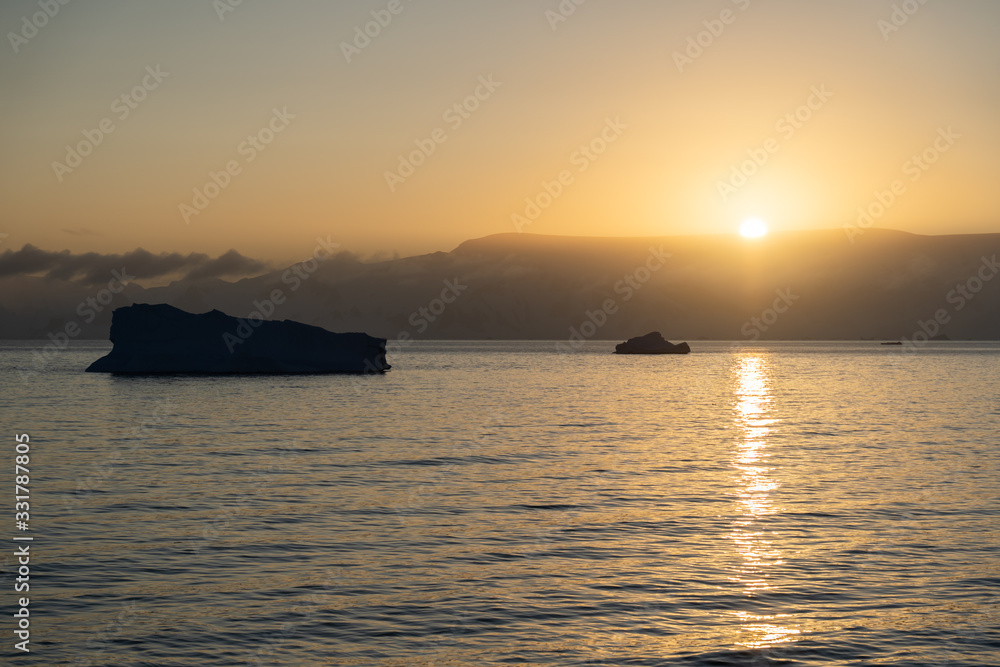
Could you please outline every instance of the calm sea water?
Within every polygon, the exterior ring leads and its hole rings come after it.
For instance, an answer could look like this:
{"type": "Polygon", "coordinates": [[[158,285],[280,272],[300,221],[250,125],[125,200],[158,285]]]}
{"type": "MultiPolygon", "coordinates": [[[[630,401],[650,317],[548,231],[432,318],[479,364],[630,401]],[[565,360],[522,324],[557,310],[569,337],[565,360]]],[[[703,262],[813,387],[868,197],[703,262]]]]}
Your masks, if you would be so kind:
{"type": "Polygon", "coordinates": [[[872,343],[738,345],[700,342],[687,357],[615,357],[610,343],[590,343],[579,355],[558,355],[552,343],[418,343],[393,359],[394,371],[373,380],[341,377],[129,378],[82,373],[109,345],[83,342],[41,364],[31,351],[38,344],[0,343],[0,396],[8,473],[6,505],[1,663],[38,665],[1000,665],[1000,344],[951,343],[929,346],[913,356],[872,343]],[[14,535],[31,535],[31,655],[14,655],[14,535]],[[13,529],[14,435],[31,434],[31,531],[13,529]]]}

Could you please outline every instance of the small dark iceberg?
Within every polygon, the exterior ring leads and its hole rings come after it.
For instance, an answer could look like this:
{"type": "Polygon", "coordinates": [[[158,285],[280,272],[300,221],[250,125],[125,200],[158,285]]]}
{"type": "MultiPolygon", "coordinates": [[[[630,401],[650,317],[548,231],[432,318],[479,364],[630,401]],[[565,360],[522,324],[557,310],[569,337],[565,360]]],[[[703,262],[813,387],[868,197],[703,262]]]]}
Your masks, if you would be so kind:
{"type": "Polygon", "coordinates": [[[390,368],[386,361],[386,339],[376,338],[363,333],[333,333],[322,328],[288,320],[280,321],[236,318],[215,310],[202,314],[192,314],[169,305],[138,304],[116,309],[113,314],[109,339],[115,344],[111,352],[89,366],[87,372],[130,374],[265,374],[382,373],[390,368]]]}
{"type": "Polygon", "coordinates": [[[665,340],[659,332],[652,332],[644,336],[632,338],[626,342],[616,345],[615,354],[690,354],[690,346],[686,342],[675,344],[665,340]]]}

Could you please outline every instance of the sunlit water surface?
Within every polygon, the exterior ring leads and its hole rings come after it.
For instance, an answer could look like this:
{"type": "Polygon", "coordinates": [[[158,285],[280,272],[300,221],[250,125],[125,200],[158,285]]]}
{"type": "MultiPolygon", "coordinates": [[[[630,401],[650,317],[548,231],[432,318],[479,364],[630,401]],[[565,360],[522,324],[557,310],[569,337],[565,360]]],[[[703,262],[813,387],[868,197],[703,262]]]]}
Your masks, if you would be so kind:
{"type": "MultiPolygon", "coordinates": [[[[41,363],[27,344],[0,344],[3,427],[11,460],[15,432],[31,435],[31,654],[16,661],[26,665],[1000,665],[1000,474],[1000,344],[949,343],[931,346],[912,356],[872,343],[738,345],[700,342],[687,357],[616,357],[608,343],[590,343],[580,354],[559,355],[552,343],[417,343],[392,360],[394,371],[372,379],[338,377],[126,378],[81,372],[109,346],[84,342],[41,363]]],[[[4,609],[14,609],[12,520],[4,553],[4,609]]],[[[12,658],[12,617],[5,612],[3,657],[12,658]]]]}

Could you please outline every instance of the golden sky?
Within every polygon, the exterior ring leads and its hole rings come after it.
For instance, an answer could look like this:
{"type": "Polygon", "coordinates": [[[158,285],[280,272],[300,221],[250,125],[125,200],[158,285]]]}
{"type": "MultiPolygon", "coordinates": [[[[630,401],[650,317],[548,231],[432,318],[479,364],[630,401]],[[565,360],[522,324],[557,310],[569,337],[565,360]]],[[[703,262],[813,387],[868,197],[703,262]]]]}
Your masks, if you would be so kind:
{"type": "Polygon", "coordinates": [[[566,235],[653,235],[729,233],[746,217],[761,217],[774,229],[829,228],[855,223],[861,207],[875,213],[873,225],[927,234],[1000,231],[1000,148],[1000,3],[990,0],[717,0],[696,2],[639,0],[378,0],[351,2],[237,0],[109,1],[10,0],[0,5],[2,109],[0,179],[2,249],[30,243],[51,250],[118,252],[133,250],[221,253],[231,248],[260,259],[280,261],[308,255],[321,235],[361,253],[447,251],[466,239],[513,231],[566,235]]]}

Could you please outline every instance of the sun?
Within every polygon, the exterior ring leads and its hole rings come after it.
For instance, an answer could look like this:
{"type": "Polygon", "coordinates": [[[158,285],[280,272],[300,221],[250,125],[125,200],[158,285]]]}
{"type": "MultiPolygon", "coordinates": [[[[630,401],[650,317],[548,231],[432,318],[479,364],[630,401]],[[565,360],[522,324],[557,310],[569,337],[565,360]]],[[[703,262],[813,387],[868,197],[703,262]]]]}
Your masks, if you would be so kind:
{"type": "Polygon", "coordinates": [[[756,239],[766,236],[769,230],[767,224],[763,221],[757,218],[751,218],[746,220],[741,224],[739,232],[742,237],[749,239],[756,239]]]}

